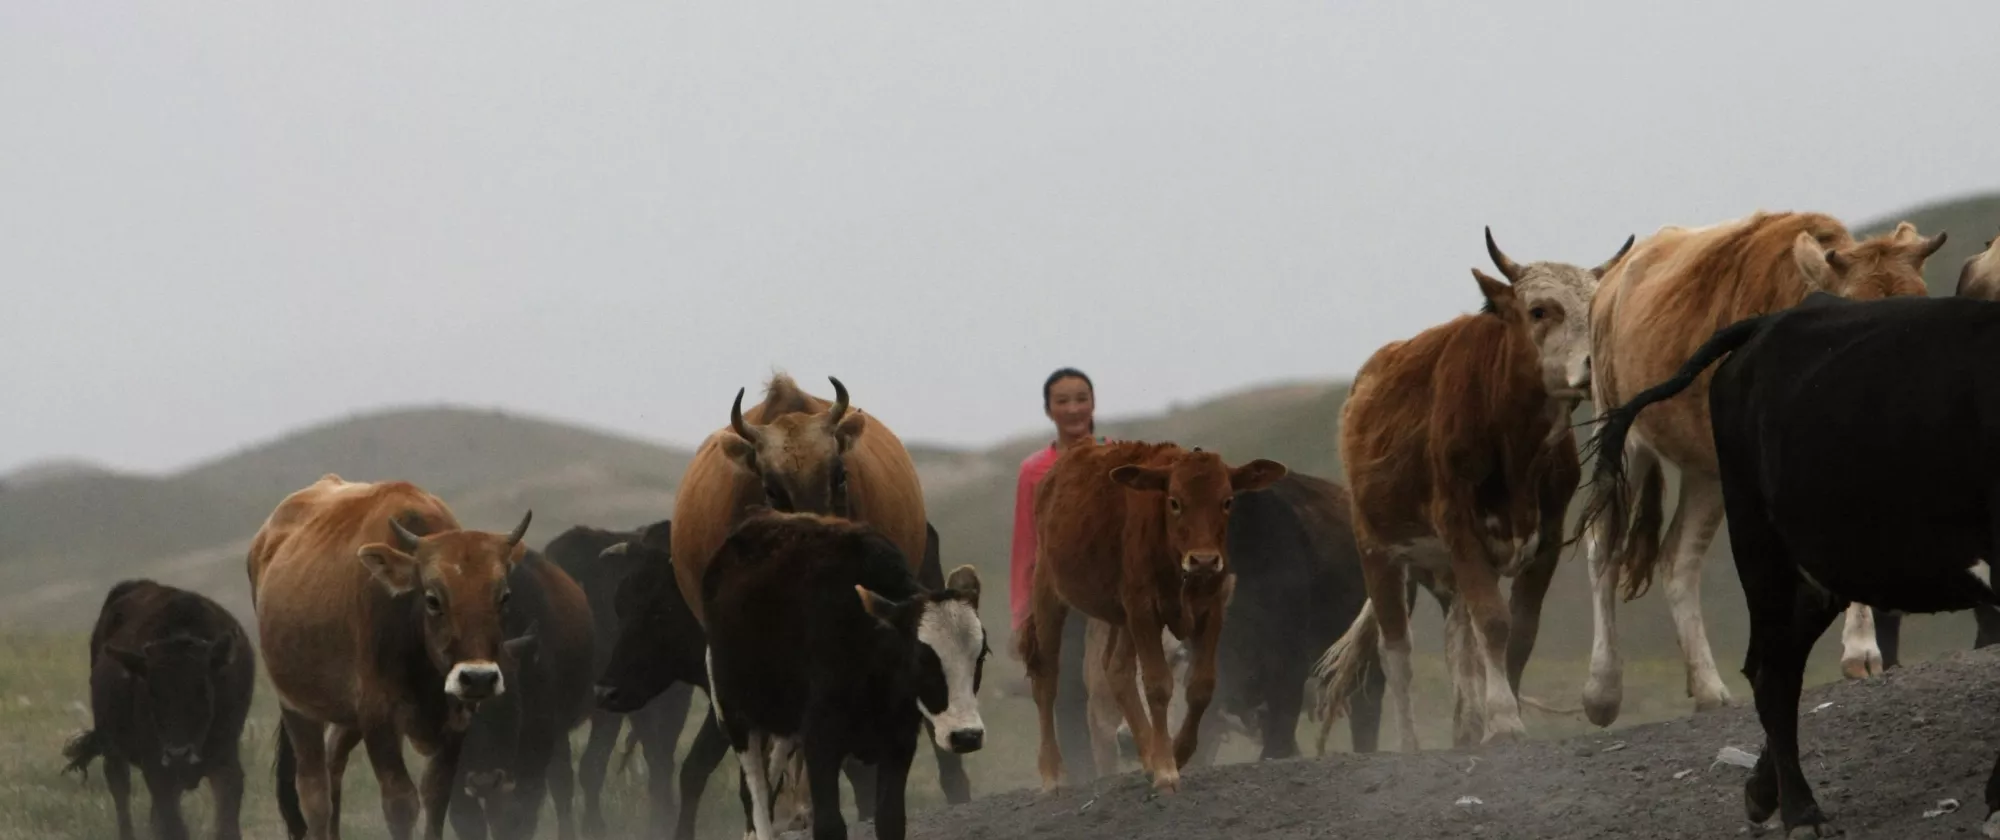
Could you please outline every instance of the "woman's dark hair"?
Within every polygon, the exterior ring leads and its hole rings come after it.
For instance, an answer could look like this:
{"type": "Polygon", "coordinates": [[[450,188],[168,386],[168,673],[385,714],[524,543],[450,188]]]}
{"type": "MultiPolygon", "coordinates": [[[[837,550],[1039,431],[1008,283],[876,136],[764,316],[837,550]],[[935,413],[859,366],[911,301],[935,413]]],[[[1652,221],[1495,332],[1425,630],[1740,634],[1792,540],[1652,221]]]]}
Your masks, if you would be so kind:
{"type": "MultiPolygon", "coordinates": [[[[1084,372],[1072,367],[1064,367],[1055,371],[1046,379],[1042,390],[1045,411],[1049,410],[1053,385],[1064,379],[1071,378],[1077,378],[1083,380],[1094,398],[1094,383],[1084,372]]],[[[1094,416],[1091,422],[1091,428],[1094,433],[1094,416]]]]}

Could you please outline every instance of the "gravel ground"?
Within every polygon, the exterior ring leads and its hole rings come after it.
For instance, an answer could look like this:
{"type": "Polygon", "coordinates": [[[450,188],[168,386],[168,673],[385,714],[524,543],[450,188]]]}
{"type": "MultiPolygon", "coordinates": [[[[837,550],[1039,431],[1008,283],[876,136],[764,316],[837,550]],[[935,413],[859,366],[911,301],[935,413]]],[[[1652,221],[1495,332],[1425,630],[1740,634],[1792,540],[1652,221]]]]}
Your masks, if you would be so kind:
{"type": "MultiPolygon", "coordinates": [[[[1747,702],[1698,716],[1555,741],[1537,741],[1478,750],[1330,756],[1192,770],[1177,793],[1156,797],[1135,769],[1086,789],[1067,788],[1046,796],[1032,789],[998,794],[963,805],[911,815],[911,838],[1105,840],[1112,838],[1365,838],[1383,840],[1453,837],[1504,838],[1665,838],[1783,836],[1779,831],[1752,827],[1743,815],[1741,790],[1749,770],[1715,761],[1724,745],[1761,752],[1761,731],[1747,702]]],[[[1805,691],[1801,729],[1804,768],[1824,808],[1849,838],[1980,837],[1984,782],[2000,744],[1993,721],[2000,697],[2000,647],[1957,653],[1892,671],[1886,678],[1821,686],[1805,691]],[[1958,800],[1958,810],[1926,819],[1942,798],[1958,800]]],[[[1383,741],[1392,744],[1393,723],[1386,723],[1383,741]]],[[[873,837],[864,824],[854,836],[873,837]]]]}

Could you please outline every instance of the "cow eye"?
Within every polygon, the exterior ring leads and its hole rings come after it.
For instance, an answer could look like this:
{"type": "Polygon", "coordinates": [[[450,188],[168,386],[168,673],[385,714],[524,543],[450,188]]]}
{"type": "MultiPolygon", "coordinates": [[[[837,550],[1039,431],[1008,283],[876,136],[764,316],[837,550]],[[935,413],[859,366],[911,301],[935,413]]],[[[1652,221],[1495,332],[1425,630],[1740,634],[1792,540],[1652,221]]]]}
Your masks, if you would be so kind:
{"type": "Polygon", "coordinates": [[[1225,498],[1222,502],[1222,509],[1226,512],[1232,508],[1233,501],[1233,497],[1231,498],[1225,498]]]}
{"type": "Polygon", "coordinates": [[[443,611],[443,604],[442,599],[439,594],[434,591],[426,592],[425,599],[425,607],[427,612],[434,616],[441,615],[443,611]]]}
{"type": "Polygon", "coordinates": [[[1537,306],[1530,309],[1529,313],[1532,319],[1537,321],[1545,319],[1547,313],[1544,307],[1537,306]]]}
{"type": "Polygon", "coordinates": [[[1172,514],[1177,515],[1181,513],[1182,509],[1182,502],[1177,498],[1171,496],[1168,500],[1169,509],[1172,514]]]}
{"type": "Polygon", "coordinates": [[[503,590],[499,596],[499,605],[504,608],[509,604],[511,597],[511,590],[503,590]]]}

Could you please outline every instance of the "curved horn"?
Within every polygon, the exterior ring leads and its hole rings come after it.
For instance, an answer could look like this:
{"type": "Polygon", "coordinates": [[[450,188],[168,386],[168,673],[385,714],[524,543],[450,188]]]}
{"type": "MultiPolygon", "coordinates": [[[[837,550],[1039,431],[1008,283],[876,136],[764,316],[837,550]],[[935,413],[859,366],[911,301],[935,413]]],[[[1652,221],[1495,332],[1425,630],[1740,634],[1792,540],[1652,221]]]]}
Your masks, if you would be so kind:
{"type": "Polygon", "coordinates": [[[519,544],[527,531],[532,518],[532,509],[525,513],[523,518],[509,535],[507,539],[507,545],[511,546],[519,544]]]}
{"type": "Polygon", "coordinates": [[[761,443],[761,433],[744,421],[742,414],[741,404],[745,391],[742,387],[739,391],[731,410],[731,422],[732,430],[740,437],[754,445],[761,443]]]}
{"type": "Polygon", "coordinates": [[[1921,258],[1927,258],[1932,255],[1944,245],[1948,234],[1946,231],[1940,231],[1940,233],[1926,241],[1920,248],[1918,252],[1921,258]]]}
{"type": "Polygon", "coordinates": [[[829,376],[829,380],[835,388],[836,399],[828,414],[828,426],[838,424],[847,412],[850,406],[849,394],[845,387],[838,378],[829,376]]]}
{"type": "Polygon", "coordinates": [[[1494,261],[1497,269],[1507,278],[1510,283],[1518,283],[1522,275],[1522,268],[1506,256],[1496,244],[1489,226],[1485,228],[1485,239],[1490,258],[1494,261]]]}
{"type": "Polygon", "coordinates": [[[389,524],[401,550],[408,552],[417,550],[420,541],[420,537],[406,528],[397,517],[391,517],[389,524]]]}
{"type": "Polygon", "coordinates": [[[1625,256],[1636,241],[1636,235],[1628,235],[1628,238],[1617,253],[1600,265],[1590,270],[1593,276],[1600,279],[1621,259],[1625,256]]]}

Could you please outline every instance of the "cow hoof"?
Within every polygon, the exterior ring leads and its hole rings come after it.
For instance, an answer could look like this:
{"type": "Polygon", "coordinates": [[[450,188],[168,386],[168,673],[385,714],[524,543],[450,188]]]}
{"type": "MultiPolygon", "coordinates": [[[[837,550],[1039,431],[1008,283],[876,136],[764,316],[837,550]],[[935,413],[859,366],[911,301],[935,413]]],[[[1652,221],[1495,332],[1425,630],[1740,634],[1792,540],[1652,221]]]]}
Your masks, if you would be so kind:
{"type": "Polygon", "coordinates": [[[1696,697],[1695,710],[1697,714],[1729,708],[1737,704],[1725,690],[1717,696],[1711,697],[1696,697]]]}
{"type": "Polygon", "coordinates": [[[1754,770],[1751,778],[1746,780],[1744,788],[1744,804],[1746,817],[1751,824],[1760,826],[1770,820],[1777,810],[1777,798],[1775,785],[1767,786],[1758,785],[1759,779],[1754,770]]]}
{"type": "Polygon", "coordinates": [[[1622,690],[1616,687],[1605,688],[1592,678],[1586,686],[1582,699],[1582,703],[1587,719],[1593,724],[1599,727],[1608,727],[1616,721],[1620,713],[1622,702],[1622,690]]]}
{"type": "Polygon", "coordinates": [[[1982,835],[1993,840],[2000,840],[2000,811],[1995,811],[1987,817],[1982,826],[1982,835]]]}
{"type": "Polygon", "coordinates": [[[1153,786],[1156,790],[1163,792],[1177,792],[1180,779],[1180,775],[1177,770],[1164,770],[1155,774],[1153,786]]]}
{"type": "Polygon", "coordinates": [[[1820,823],[1815,825],[1802,825],[1791,828],[1787,834],[1787,840],[1815,840],[1819,838],[1836,837],[1842,834],[1841,830],[1830,823],[1820,823]]]}
{"type": "Polygon", "coordinates": [[[1060,786],[1060,779],[1056,777],[1043,776],[1041,783],[1041,792],[1044,794],[1050,794],[1055,792],[1060,786]]]}
{"type": "Polygon", "coordinates": [[[1867,654],[1842,659],[1842,673],[1845,678],[1858,680],[1881,676],[1884,670],[1879,653],[1871,652],[1867,654]]]}

